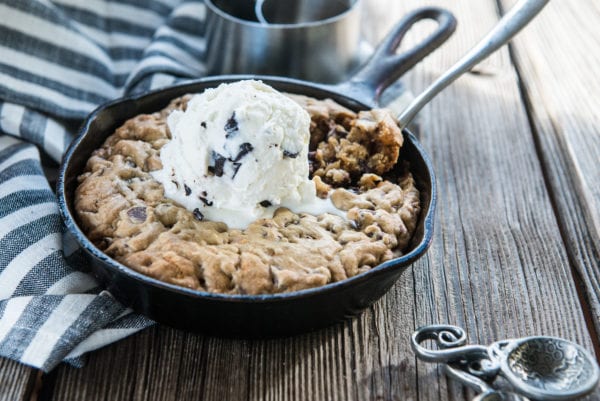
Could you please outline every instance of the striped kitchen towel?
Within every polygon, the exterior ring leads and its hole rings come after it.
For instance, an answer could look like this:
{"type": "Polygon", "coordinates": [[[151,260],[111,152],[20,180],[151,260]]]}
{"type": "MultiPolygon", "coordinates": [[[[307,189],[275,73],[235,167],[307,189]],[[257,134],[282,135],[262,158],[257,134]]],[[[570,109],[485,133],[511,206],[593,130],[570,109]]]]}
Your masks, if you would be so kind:
{"type": "Polygon", "coordinates": [[[204,5],[199,1],[163,0],[0,0],[0,355],[48,371],[64,360],[81,365],[81,355],[148,327],[153,322],[126,309],[100,288],[92,277],[76,270],[66,262],[65,256],[74,245],[65,239],[52,184],[57,164],[84,117],[100,104],[123,95],[170,84],[175,81],[204,75],[202,61],[205,44],[203,37],[204,5]]]}

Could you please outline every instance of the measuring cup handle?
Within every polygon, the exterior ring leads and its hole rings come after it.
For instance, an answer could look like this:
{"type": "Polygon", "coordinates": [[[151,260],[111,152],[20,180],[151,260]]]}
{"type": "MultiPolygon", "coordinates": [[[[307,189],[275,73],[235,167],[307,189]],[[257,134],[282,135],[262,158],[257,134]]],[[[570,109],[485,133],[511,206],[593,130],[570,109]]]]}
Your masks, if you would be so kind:
{"type": "Polygon", "coordinates": [[[342,85],[361,89],[363,93],[373,99],[373,103],[377,104],[382,92],[406,72],[443,43],[454,31],[456,27],[456,19],[449,11],[434,7],[425,7],[413,11],[404,16],[378,46],[371,57],[351,79],[342,85]],[[396,53],[407,32],[418,22],[424,20],[435,20],[438,25],[434,32],[417,45],[401,53],[396,53]]]}

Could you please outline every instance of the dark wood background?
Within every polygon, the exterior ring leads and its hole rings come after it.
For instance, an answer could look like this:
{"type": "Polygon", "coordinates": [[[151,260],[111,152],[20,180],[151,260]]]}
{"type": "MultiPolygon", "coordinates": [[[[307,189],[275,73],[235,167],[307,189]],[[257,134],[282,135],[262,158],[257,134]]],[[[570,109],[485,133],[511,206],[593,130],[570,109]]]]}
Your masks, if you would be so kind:
{"type": "MultiPolygon", "coordinates": [[[[157,326],[91,354],[84,369],[62,365],[47,375],[5,359],[0,359],[0,400],[180,400],[469,400],[474,394],[446,378],[440,366],[418,362],[410,348],[409,335],[419,326],[432,323],[452,323],[466,328],[470,342],[486,344],[499,339],[541,334],[568,338],[600,356],[600,23],[600,1],[554,1],[509,47],[505,47],[447,89],[420,113],[420,139],[433,159],[439,185],[439,200],[435,238],[428,254],[412,266],[386,296],[358,318],[324,330],[290,338],[264,341],[230,340],[206,337],[157,326]]],[[[489,0],[420,1],[414,0],[365,0],[364,35],[375,44],[405,12],[427,4],[451,9],[460,22],[456,34],[440,49],[406,75],[403,82],[416,94],[480,39],[514,2],[489,0]]],[[[423,23],[411,31],[403,46],[408,47],[431,30],[431,24],[423,23]]],[[[600,400],[599,390],[586,399],[600,400]]]]}

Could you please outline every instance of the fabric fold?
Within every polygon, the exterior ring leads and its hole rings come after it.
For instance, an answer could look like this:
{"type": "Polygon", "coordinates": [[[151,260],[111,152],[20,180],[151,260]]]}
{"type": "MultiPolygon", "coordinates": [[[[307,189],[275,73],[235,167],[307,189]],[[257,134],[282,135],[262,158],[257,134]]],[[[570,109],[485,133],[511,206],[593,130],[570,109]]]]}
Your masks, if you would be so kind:
{"type": "Polygon", "coordinates": [[[100,0],[85,2],[70,0],[43,1],[23,0],[0,0],[0,94],[0,355],[49,372],[63,360],[80,367],[86,353],[121,339],[153,324],[151,320],[134,313],[120,304],[87,273],[84,259],[72,257],[77,246],[65,234],[54,192],[53,183],[57,165],[86,115],[101,104],[121,96],[169,85],[176,81],[199,77],[204,74],[204,4],[200,1],[154,0],[127,0],[120,2],[100,0]]]}

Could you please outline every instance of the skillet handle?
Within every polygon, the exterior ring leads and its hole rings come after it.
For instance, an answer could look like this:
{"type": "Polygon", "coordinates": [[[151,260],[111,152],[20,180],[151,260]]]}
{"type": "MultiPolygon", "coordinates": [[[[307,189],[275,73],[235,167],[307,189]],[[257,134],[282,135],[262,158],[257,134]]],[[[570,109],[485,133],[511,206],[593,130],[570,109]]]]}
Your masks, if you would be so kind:
{"type": "Polygon", "coordinates": [[[359,99],[364,103],[370,103],[377,105],[382,92],[406,72],[443,43],[454,31],[456,27],[456,20],[452,13],[444,9],[433,7],[424,7],[413,11],[405,15],[394,27],[378,46],[371,57],[350,80],[335,86],[337,92],[359,99]],[[419,44],[402,53],[395,54],[405,36],[412,26],[421,21],[427,19],[435,20],[438,24],[437,29],[419,44]]]}

